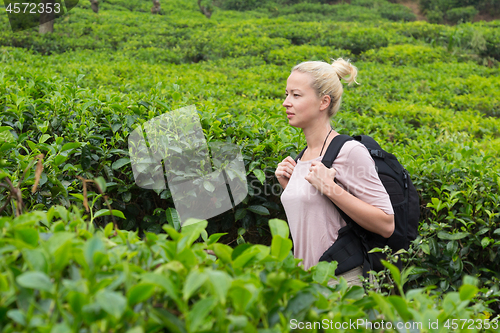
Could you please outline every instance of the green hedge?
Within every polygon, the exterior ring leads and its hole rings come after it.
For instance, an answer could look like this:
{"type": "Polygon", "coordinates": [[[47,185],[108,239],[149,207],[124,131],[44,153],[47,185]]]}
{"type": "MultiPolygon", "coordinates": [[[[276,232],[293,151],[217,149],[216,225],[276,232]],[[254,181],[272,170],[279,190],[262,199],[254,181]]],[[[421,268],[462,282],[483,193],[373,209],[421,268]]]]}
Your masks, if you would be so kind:
{"type": "MultiPolygon", "coordinates": [[[[231,140],[242,148],[251,189],[249,198],[233,212],[228,212],[209,221],[208,233],[231,232],[228,241],[235,240],[239,227],[248,241],[268,243],[265,227],[269,217],[284,217],[273,175],[276,164],[287,155],[295,156],[305,142],[300,132],[288,126],[279,108],[282,98],[282,86],[291,68],[299,59],[274,51],[272,61],[283,63],[283,67],[265,64],[263,59],[248,57],[189,65],[155,65],[130,59],[125,56],[84,52],[71,55],[51,56],[51,60],[12,48],[4,56],[4,77],[0,83],[5,111],[0,117],[7,142],[0,148],[5,157],[3,164],[15,183],[19,182],[23,171],[39,153],[45,154],[40,188],[33,196],[30,192],[35,177],[32,165],[20,186],[28,209],[47,209],[56,204],[77,204],[81,206],[82,183],[76,176],[92,179],[103,177],[112,206],[125,214],[126,220],[117,221],[121,229],[138,229],[141,234],[147,231],[159,231],[168,218],[169,207],[174,207],[168,191],[160,193],[136,188],[127,158],[127,136],[137,125],[170,110],[195,103],[200,111],[202,125],[211,141],[231,140]],[[65,74],[69,79],[51,78],[47,75],[55,70],[65,74]]],[[[467,236],[455,250],[464,266],[456,264],[446,277],[450,283],[442,288],[456,288],[463,274],[480,273],[484,282],[497,276],[499,258],[490,254],[498,251],[500,236],[497,231],[499,215],[488,216],[494,210],[498,188],[498,161],[481,152],[494,152],[500,148],[498,119],[483,116],[498,114],[498,96],[500,81],[493,79],[495,70],[468,63],[430,61],[425,65],[414,66],[423,59],[432,60],[433,52],[424,48],[405,46],[406,58],[393,58],[398,48],[381,49],[378,53],[365,53],[366,59],[374,62],[358,62],[361,86],[347,88],[342,110],[335,122],[337,131],[351,134],[369,133],[397,155],[409,170],[422,197],[422,233],[426,242],[435,239],[441,248],[435,249],[442,257],[418,245],[419,256],[411,262],[427,270],[427,276],[414,276],[423,284],[428,276],[443,277],[439,270],[447,242],[442,232],[482,236],[478,239],[467,236]],[[434,206],[453,191],[463,192],[453,206],[434,206]],[[487,195],[471,191],[471,187],[489,189],[487,195]],[[489,221],[488,233],[483,235],[483,221],[489,221]],[[480,159],[471,165],[470,158],[480,159]],[[473,210],[468,206],[477,201],[473,210]],[[452,191],[449,184],[456,184],[452,191]]],[[[87,189],[95,202],[91,208],[94,213],[107,208],[95,187],[87,189]]],[[[312,55],[306,47],[296,45],[293,54],[312,55]]],[[[95,223],[102,225],[110,221],[110,216],[96,218],[95,223]]],[[[313,53],[328,56],[328,49],[319,48],[313,53]]]]}
{"type": "MultiPolygon", "coordinates": [[[[79,209],[54,206],[46,212],[33,211],[16,218],[5,217],[0,219],[0,242],[4,244],[0,259],[0,329],[4,332],[161,332],[165,331],[178,332],[234,331],[249,332],[290,332],[301,325],[328,325],[331,332],[344,323],[355,322],[346,327],[345,332],[372,332],[368,325],[389,327],[403,325],[428,329],[430,323],[443,330],[464,320],[490,327],[483,332],[497,332],[498,323],[485,302],[480,302],[480,295],[489,292],[491,297],[499,297],[498,291],[479,290],[475,279],[466,277],[458,291],[438,298],[425,289],[418,289],[387,297],[371,291],[366,295],[361,287],[347,288],[345,280],[334,288],[326,287],[337,265],[324,262],[305,272],[297,263],[290,250],[292,246],[286,221],[269,220],[273,238],[271,246],[243,244],[233,248],[218,242],[222,234],[206,235],[206,221],[184,225],[180,233],[171,225],[164,225],[164,234],[146,233],[142,239],[134,232],[114,229],[112,222],[104,228],[96,229],[83,218],[79,209]],[[207,249],[212,250],[216,256],[206,253],[207,249]]],[[[401,291],[408,272],[400,273],[395,266],[389,266],[396,285],[401,291]]],[[[469,327],[457,326],[456,332],[470,332],[469,327]]],[[[479,331],[474,324],[473,332],[479,331]]]]}
{"type": "MultiPolygon", "coordinates": [[[[187,63],[250,55],[266,58],[270,51],[291,45],[300,45],[304,44],[337,48],[350,51],[353,55],[358,55],[369,50],[396,44],[413,44],[415,39],[420,43],[445,47],[450,51],[467,54],[461,61],[469,61],[473,55],[480,61],[500,60],[498,23],[493,22],[485,23],[463,24],[456,28],[419,22],[395,23],[384,22],[372,17],[366,18],[368,22],[338,22],[356,19],[347,17],[324,22],[297,22],[292,15],[310,15],[302,10],[280,18],[267,18],[271,13],[261,19],[232,16],[231,12],[217,12],[210,20],[198,12],[173,10],[171,16],[161,15],[152,15],[139,11],[124,11],[104,10],[97,15],[90,10],[78,7],[56,22],[54,34],[39,36],[36,29],[20,32],[14,34],[7,29],[0,32],[0,45],[27,48],[44,55],[59,54],[73,50],[101,50],[126,52],[135,57],[153,62],[158,61],[170,63],[187,63]],[[155,29],[148,29],[149,24],[154,24],[155,29]],[[181,19],[177,17],[189,17],[189,19],[181,19]],[[256,43],[256,38],[263,41],[256,43]]],[[[306,8],[315,8],[310,6],[330,6],[318,4],[298,4],[306,8]]],[[[343,5],[347,9],[356,11],[355,6],[343,5]]],[[[8,24],[7,16],[3,16],[3,24],[8,24]]],[[[326,9],[317,9],[321,13],[327,13],[326,9]]],[[[294,9],[293,5],[282,10],[294,9]]]]}
{"type": "Polygon", "coordinates": [[[472,6],[466,6],[468,7],[463,7],[453,8],[446,11],[446,19],[452,23],[469,22],[477,15],[479,11],[475,8],[472,6]]]}
{"type": "MultiPolygon", "coordinates": [[[[428,13],[432,11],[438,11],[443,13],[447,13],[448,11],[456,9],[456,13],[460,12],[464,13],[467,17],[472,18],[470,15],[475,16],[478,12],[491,14],[494,15],[500,13],[500,0],[442,0],[438,1],[426,0],[420,0],[419,3],[422,10],[428,13]],[[468,13],[466,15],[463,8],[469,7],[470,9],[464,10],[468,13]]],[[[451,21],[451,18],[446,18],[451,21]]],[[[452,22],[456,23],[457,21],[452,22]]]]}

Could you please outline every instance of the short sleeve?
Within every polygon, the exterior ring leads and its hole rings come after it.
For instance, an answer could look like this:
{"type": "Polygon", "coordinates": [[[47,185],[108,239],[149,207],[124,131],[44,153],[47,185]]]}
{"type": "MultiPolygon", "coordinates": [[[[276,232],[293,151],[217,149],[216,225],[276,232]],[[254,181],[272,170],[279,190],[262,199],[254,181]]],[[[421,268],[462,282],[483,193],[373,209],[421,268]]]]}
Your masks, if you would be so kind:
{"type": "Polygon", "coordinates": [[[389,215],[394,214],[390,198],[378,175],[375,166],[375,162],[364,145],[356,141],[349,141],[344,144],[332,166],[337,171],[336,178],[342,187],[350,193],[361,200],[371,205],[380,209],[389,215]]]}

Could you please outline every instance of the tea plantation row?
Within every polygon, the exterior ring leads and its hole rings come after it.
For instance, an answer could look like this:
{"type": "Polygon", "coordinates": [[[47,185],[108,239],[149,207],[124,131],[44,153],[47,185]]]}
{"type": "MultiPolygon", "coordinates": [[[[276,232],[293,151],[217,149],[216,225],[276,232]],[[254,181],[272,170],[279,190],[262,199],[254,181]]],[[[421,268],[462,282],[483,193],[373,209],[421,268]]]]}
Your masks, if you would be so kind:
{"type": "Polygon", "coordinates": [[[345,281],[334,288],[326,287],[336,264],[323,262],[305,273],[297,264],[290,251],[292,244],[286,222],[276,219],[268,221],[273,237],[271,246],[243,244],[233,248],[217,242],[222,234],[204,235],[206,221],[183,226],[181,234],[168,224],[163,227],[167,234],[146,233],[141,240],[135,232],[115,229],[111,223],[99,231],[83,219],[79,210],[53,206],[47,212],[35,211],[14,218],[0,217],[2,252],[0,259],[0,329],[4,332],[177,332],[290,332],[300,328],[322,328],[324,332],[372,332],[374,327],[395,333],[400,328],[411,328],[426,332],[445,332],[453,328],[457,332],[496,332],[499,326],[498,319],[490,317],[480,295],[488,291],[478,289],[476,279],[467,276],[457,292],[448,292],[441,302],[424,289],[415,289],[405,293],[401,290],[408,273],[400,274],[394,266],[389,266],[402,295],[384,296],[371,291],[367,296],[361,287],[348,288],[345,281]],[[218,259],[206,253],[207,248],[213,250],[218,259]],[[205,241],[194,243],[201,236],[205,241]]]}

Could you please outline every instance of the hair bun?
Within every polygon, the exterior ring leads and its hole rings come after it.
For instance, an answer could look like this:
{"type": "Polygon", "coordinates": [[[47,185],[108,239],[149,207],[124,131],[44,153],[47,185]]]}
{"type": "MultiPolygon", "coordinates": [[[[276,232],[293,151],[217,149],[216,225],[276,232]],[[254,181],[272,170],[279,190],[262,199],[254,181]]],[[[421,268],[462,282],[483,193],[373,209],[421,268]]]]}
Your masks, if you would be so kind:
{"type": "Polygon", "coordinates": [[[339,80],[343,79],[348,82],[348,85],[351,85],[354,81],[356,84],[360,84],[356,81],[357,73],[357,68],[353,65],[347,60],[347,61],[342,58],[337,58],[339,59],[334,60],[332,64],[330,65],[333,67],[337,74],[339,78],[339,80]]]}

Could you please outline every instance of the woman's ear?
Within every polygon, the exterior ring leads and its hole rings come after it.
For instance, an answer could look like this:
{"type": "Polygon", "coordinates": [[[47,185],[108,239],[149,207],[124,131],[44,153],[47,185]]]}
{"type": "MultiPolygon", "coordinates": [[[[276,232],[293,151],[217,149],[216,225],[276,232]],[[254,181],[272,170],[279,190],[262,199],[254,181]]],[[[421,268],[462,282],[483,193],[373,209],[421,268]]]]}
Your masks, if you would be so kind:
{"type": "Polygon", "coordinates": [[[329,95],[324,95],[321,99],[320,110],[322,111],[326,110],[329,106],[331,101],[331,99],[329,95]]]}

